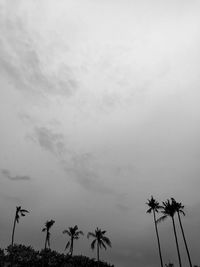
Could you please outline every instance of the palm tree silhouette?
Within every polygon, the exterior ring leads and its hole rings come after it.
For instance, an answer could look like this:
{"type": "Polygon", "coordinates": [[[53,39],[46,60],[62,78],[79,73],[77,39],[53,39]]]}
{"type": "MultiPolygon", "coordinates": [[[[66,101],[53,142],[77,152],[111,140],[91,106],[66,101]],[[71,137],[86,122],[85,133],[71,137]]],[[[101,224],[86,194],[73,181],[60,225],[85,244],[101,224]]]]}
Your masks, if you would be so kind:
{"type": "Polygon", "coordinates": [[[173,198],[171,198],[173,204],[176,212],[177,212],[179,222],[182,233],[183,238],[185,246],[187,253],[188,258],[190,266],[191,267],[192,267],[192,264],[190,255],[186,240],[184,232],[182,223],[180,215],[181,214],[185,216],[185,212],[183,211],[184,207],[181,202],[179,203],[180,202],[175,202],[177,201],[173,198]]]}
{"type": "Polygon", "coordinates": [[[16,223],[19,223],[20,216],[25,216],[26,213],[28,213],[30,212],[26,210],[21,208],[21,206],[17,206],[16,209],[14,221],[12,233],[12,238],[11,245],[13,248],[14,241],[14,237],[16,225],[16,223]]]}
{"type": "Polygon", "coordinates": [[[178,241],[177,236],[175,223],[174,218],[174,216],[176,212],[175,206],[173,202],[171,200],[171,204],[168,198],[167,201],[163,202],[162,211],[161,211],[164,215],[157,220],[157,222],[160,222],[164,220],[168,217],[171,217],[172,220],[174,233],[176,245],[178,255],[179,265],[181,267],[182,267],[182,264],[180,254],[178,241]]]}
{"type": "Polygon", "coordinates": [[[97,227],[94,233],[92,232],[88,232],[87,237],[88,239],[90,236],[94,238],[94,239],[91,244],[91,247],[93,251],[96,245],[97,247],[97,257],[98,267],[99,267],[99,249],[103,247],[105,249],[106,249],[106,245],[110,247],[111,247],[111,242],[109,238],[105,236],[104,236],[106,232],[107,231],[103,231],[97,227]]]}
{"type": "Polygon", "coordinates": [[[162,258],[161,249],[159,237],[157,225],[156,220],[156,213],[158,213],[158,212],[161,207],[157,201],[153,198],[153,197],[152,195],[150,201],[148,198],[148,202],[146,204],[148,205],[149,209],[148,208],[147,213],[152,213],[153,211],[153,215],[155,228],[157,239],[158,244],[159,254],[160,259],[161,267],[163,267],[163,262],[162,258]]]}
{"type": "Polygon", "coordinates": [[[65,249],[68,249],[69,247],[69,253],[71,257],[73,255],[73,251],[74,241],[75,240],[79,239],[80,235],[84,235],[82,231],[79,230],[78,232],[78,227],[76,224],[74,227],[70,227],[66,230],[63,231],[63,234],[67,233],[66,234],[70,237],[70,241],[67,242],[65,249]]]}
{"type": "Polygon", "coordinates": [[[51,227],[52,227],[55,222],[54,220],[49,220],[51,221],[47,221],[45,224],[45,228],[42,229],[42,232],[45,232],[46,230],[45,246],[45,251],[46,249],[48,244],[49,250],[50,248],[50,231],[49,231],[51,227]]]}

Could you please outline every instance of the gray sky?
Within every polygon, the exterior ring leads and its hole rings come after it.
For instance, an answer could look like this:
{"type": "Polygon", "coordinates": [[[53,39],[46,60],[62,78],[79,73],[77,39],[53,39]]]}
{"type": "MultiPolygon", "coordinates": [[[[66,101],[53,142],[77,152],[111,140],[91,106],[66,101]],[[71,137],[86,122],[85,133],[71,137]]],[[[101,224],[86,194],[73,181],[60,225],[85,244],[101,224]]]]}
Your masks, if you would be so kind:
{"type": "MultiPolygon", "coordinates": [[[[198,248],[200,215],[199,207],[200,165],[200,120],[199,92],[200,78],[200,37],[199,33],[200,21],[200,2],[191,0],[173,0],[168,1],[156,0],[58,0],[0,0],[0,145],[0,198],[1,202],[0,239],[0,247],[6,247],[10,241],[12,223],[16,205],[21,205],[32,212],[21,220],[16,232],[16,243],[31,244],[39,250],[44,244],[44,235],[40,230],[47,219],[55,219],[56,223],[52,229],[52,248],[62,252],[67,238],[61,234],[63,229],[76,224],[86,233],[94,230],[97,226],[108,231],[108,235],[112,241],[113,248],[101,253],[102,258],[120,267],[151,267],[159,266],[159,261],[152,217],[146,214],[145,202],[152,194],[160,201],[172,196],[186,205],[186,216],[183,221],[190,246],[194,264],[200,264],[198,248]]],[[[170,220],[159,226],[165,264],[169,261],[177,263],[177,258],[170,220]]],[[[95,258],[95,253],[91,252],[86,237],[76,243],[75,251],[95,258]]],[[[184,265],[188,264],[181,238],[180,239],[184,265]]]]}

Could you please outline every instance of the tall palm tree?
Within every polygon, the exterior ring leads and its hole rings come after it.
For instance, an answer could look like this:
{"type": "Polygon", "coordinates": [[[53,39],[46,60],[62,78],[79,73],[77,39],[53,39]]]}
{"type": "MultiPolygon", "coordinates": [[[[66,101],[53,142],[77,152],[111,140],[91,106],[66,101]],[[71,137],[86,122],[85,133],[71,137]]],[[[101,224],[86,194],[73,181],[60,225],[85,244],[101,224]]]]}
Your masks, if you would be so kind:
{"type": "Polygon", "coordinates": [[[148,202],[146,204],[148,205],[149,209],[148,208],[147,213],[152,213],[153,211],[153,215],[155,228],[157,239],[158,244],[159,254],[160,259],[161,267],[163,267],[163,262],[162,258],[161,249],[159,237],[157,225],[156,220],[156,213],[158,213],[158,212],[161,207],[157,201],[153,198],[153,197],[152,195],[150,201],[148,198],[148,202]]]}
{"type": "Polygon", "coordinates": [[[45,232],[46,230],[45,246],[45,251],[46,249],[48,244],[49,250],[50,248],[50,229],[53,225],[55,222],[54,220],[49,220],[51,221],[47,221],[45,224],[45,228],[42,229],[42,232],[45,232]]]}
{"type": "Polygon", "coordinates": [[[171,198],[173,204],[176,212],[177,212],[179,222],[182,233],[183,238],[185,246],[187,253],[188,258],[190,266],[191,267],[192,267],[192,264],[190,255],[186,240],[184,232],[182,223],[180,215],[181,214],[185,216],[185,212],[183,211],[184,207],[181,202],[179,203],[180,202],[175,202],[177,201],[173,198],[171,198]]]}
{"type": "Polygon", "coordinates": [[[79,239],[80,235],[84,235],[82,231],[78,230],[78,226],[76,224],[74,227],[70,227],[66,230],[63,231],[63,234],[67,233],[66,234],[70,237],[70,241],[67,242],[65,249],[68,249],[69,247],[69,253],[72,257],[73,253],[74,240],[75,240],[79,239]]]}
{"type": "Polygon", "coordinates": [[[177,236],[175,223],[174,218],[174,216],[176,212],[175,206],[173,202],[168,199],[166,200],[168,201],[163,202],[162,211],[161,211],[164,215],[157,220],[157,222],[160,222],[164,220],[168,217],[171,217],[172,220],[174,233],[176,245],[178,255],[179,265],[181,267],[182,267],[181,257],[180,254],[178,241],[177,236]]]}
{"type": "Polygon", "coordinates": [[[26,210],[21,208],[21,206],[17,206],[16,209],[14,221],[12,233],[12,238],[11,245],[13,248],[14,241],[14,237],[16,225],[16,223],[19,223],[20,216],[23,216],[24,217],[26,213],[28,213],[30,212],[26,210]]]}
{"type": "Polygon", "coordinates": [[[88,232],[87,237],[87,238],[91,237],[95,238],[94,239],[91,244],[91,247],[93,251],[96,245],[97,247],[97,257],[98,267],[99,267],[99,249],[103,247],[105,249],[106,249],[106,245],[110,247],[111,247],[111,242],[109,238],[105,236],[106,231],[103,231],[97,227],[94,233],[92,232],[88,232]]]}

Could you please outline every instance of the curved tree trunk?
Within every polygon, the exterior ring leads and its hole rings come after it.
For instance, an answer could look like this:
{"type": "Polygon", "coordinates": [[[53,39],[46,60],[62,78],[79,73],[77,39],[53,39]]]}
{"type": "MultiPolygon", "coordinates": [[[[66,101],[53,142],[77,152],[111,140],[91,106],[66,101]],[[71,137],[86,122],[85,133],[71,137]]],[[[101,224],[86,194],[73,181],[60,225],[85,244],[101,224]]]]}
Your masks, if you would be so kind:
{"type": "Polygon", "coordinates": [[[157,239],[158,244],[159,254],[160,259],[161,267],[163,267],[163,262],[162,258],[161,249],[159,237],[157,226],[155,212],[155,210],[153,210],[154,220],[155,227],[157,239]]]}
{"type": "Polygon", "coordinates": [[[179,262],[179,266],[182,267],[181,259],[180,254],[178,242],[176,230],[174,219],[174,217],[170,217],[172,218],[173,226],[173,227],[175,238],[177,250],[179,262]]]}
{"type": "Polygon", "coordinates": [[[177,213],[178,215],[179,223],[181,228],[182,234],[184,241],[185,246],[187,253],[188,258],[190,266],[191,267],[192,267],[192,264],[190,255],[186,240],[183,228],[180,216],[179,212],[177,213]]]}

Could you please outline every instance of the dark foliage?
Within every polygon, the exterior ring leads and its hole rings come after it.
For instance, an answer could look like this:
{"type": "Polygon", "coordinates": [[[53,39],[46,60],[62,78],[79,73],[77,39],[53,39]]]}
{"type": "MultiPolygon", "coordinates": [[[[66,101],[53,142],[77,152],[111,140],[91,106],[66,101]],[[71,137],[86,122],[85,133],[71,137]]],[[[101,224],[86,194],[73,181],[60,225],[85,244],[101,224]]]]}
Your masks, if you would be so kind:
{"type": "MultiPolygon", "coordinates": [[[[97,267],[97,262],[93,259],[81,255],[77,256],[71,256],[67,255],[48,249],[43,249],[40,251],[35,251],[31,246],[27,246],[19,244],[14,244],[13,247],[10,244],[6,249],[6,253],[5,255],[4,250],[0,249],[0,267],[10,266],[11,260],[13,255],[13,267],[36,267],[34,266],[41,267],[97,267]]],[[[100,267],[114,267],[114,265],[110,265],[104,262],[100,262],[100,267]]]]}

